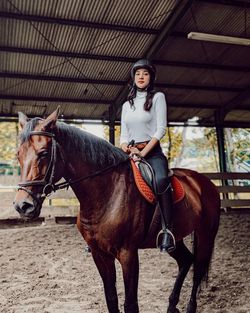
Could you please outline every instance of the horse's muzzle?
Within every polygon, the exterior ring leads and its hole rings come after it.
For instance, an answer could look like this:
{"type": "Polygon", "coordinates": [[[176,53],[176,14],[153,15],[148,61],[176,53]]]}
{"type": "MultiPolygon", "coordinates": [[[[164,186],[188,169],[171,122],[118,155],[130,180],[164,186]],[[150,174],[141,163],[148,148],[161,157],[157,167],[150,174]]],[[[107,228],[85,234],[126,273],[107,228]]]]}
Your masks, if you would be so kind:
{"type": "Polygon", "coordinates": [[[26,199],[27,200],[23,200],[16,202],[14,202],[14,206],[16,210],[20,215],[23,219],[34,219],[38,217],[40,215],[41,207],[38,205],[35,206],[33,202],[26,199]]]}

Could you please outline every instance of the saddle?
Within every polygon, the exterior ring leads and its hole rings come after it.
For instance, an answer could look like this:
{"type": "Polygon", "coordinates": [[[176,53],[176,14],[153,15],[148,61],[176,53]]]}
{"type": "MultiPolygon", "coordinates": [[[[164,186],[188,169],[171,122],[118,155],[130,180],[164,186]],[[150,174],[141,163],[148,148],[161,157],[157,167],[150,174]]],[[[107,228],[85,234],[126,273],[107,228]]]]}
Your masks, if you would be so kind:
{"type": "MultiPolygon", "coordinates": [[[[157,200],[155,183],[153,170],[149,163],[144,160],[139,158],[135,160],[131,158],[130,160],[136,185],[138,189],[142,195],[148,202],[152,204],[156,204],[157,200]]],[[[173,171],[170,171],[169,175],[172,192],[172,195],[174,204],[178,203],[178,202],[182,201],[185,196],[185,191],[183,186],[179,179],[174,175],[173,171]]]]}

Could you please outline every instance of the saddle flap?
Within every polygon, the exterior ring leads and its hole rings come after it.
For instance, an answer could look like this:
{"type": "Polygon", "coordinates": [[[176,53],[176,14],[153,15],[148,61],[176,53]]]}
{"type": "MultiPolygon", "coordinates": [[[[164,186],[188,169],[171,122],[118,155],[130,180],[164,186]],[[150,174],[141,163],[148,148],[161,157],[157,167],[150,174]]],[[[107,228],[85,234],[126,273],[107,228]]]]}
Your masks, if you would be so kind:
{"type": "Polygon", "coordinates": [[[149,163],[140,160],[136,162],[143,178],[147,184],[148,184],[150,188],[154,190],[153,176],[154,176],[152,168],[149,163]]]}
{"type": "MultiPolygon", "coordinates": [[[[135,180],[137,188],[147,201],[153,204],[155,204],[157,201],[156,197],[155,188],[153,188],[154,184],[154,174],[152,168],[146,161],[142,160],[137,160],[135,161],[132,159],[130,160],[135,180]]],[[[172,171],[172,175],[169,175],[172,189],[172,193],[174,205],[175,204],[179,202],[182,201],[185,196],[185,191],[183,186],[179,179],[175,176],[172,171]]]]}
{"type": "Polygon", "coordinates": [[[142,175],[138,167],[138,162],[136,162],[132,159],[130,160],[134,176],[136,185],[141,194],[143,195],[146,200],[152,204],[155,204],[156,202],[156,197],[154,193],[142,176],[142,175]]]}

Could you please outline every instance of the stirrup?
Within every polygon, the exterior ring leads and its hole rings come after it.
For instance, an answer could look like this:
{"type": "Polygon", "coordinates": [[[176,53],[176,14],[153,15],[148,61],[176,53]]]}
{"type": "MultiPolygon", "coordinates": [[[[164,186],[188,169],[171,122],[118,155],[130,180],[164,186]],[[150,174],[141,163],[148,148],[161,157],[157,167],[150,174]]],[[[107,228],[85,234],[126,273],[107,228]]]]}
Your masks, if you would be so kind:
{"type": "Polygon", "coordinates": [[[158,234],[156,240],[156,247],[159,248],[160,248],[161,244],[159,244],[159,239],[160,235],[165,233],[169,234],[172,238],[173,242],[173,247],[170,248],[166,251],[169,253],[170,253],[175,250],[176,246],[176,241],[174,236],[172,232],[168,229],[163,229],[165,230],[161,230],[158,234]]]}

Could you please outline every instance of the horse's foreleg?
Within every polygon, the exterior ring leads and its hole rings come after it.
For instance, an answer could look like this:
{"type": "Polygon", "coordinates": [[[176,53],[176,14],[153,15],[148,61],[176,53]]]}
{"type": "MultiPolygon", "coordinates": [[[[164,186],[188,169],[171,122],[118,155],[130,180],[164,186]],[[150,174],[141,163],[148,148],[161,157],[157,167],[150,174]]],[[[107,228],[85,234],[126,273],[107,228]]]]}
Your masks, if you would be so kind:
{"type": "Polygon", "coordinates": [[[92,251],[92,255],[95,263],[101,276],[103,282],[106,301],[109,313],[118,313],[120,312],[118,306],[118,299],[116,287],[116,276],[115,261],[114,257],[103,253],[102,251],[93,249],[92,251]]]}
{"type": "Polygon", "coordinates": [[[125,298],[124,309],[125,313],[138,313],[139,311],[138,300],[137,292],[138,294],[138,286],[139,268],[138,251],[136,250],[137,251],[122,250],[119,254],[119,263],[120,261],[122,267],[123,277],[125,289],[125,298]]]}
{"type": "Polygon", "coordinates": [[[171,255],[177,262],[179,269],[179,271],[175,282],[174,287],[169,298],[169,306],[167,312],[168,313],[178,313],[179,311],[176,307],[179,301],[180,294],[183,283],[193,261],[193,255],[187,248],[184,244],[183,241],[181,241],[177,243],[176,248],[171,254],[171,255]]]}

